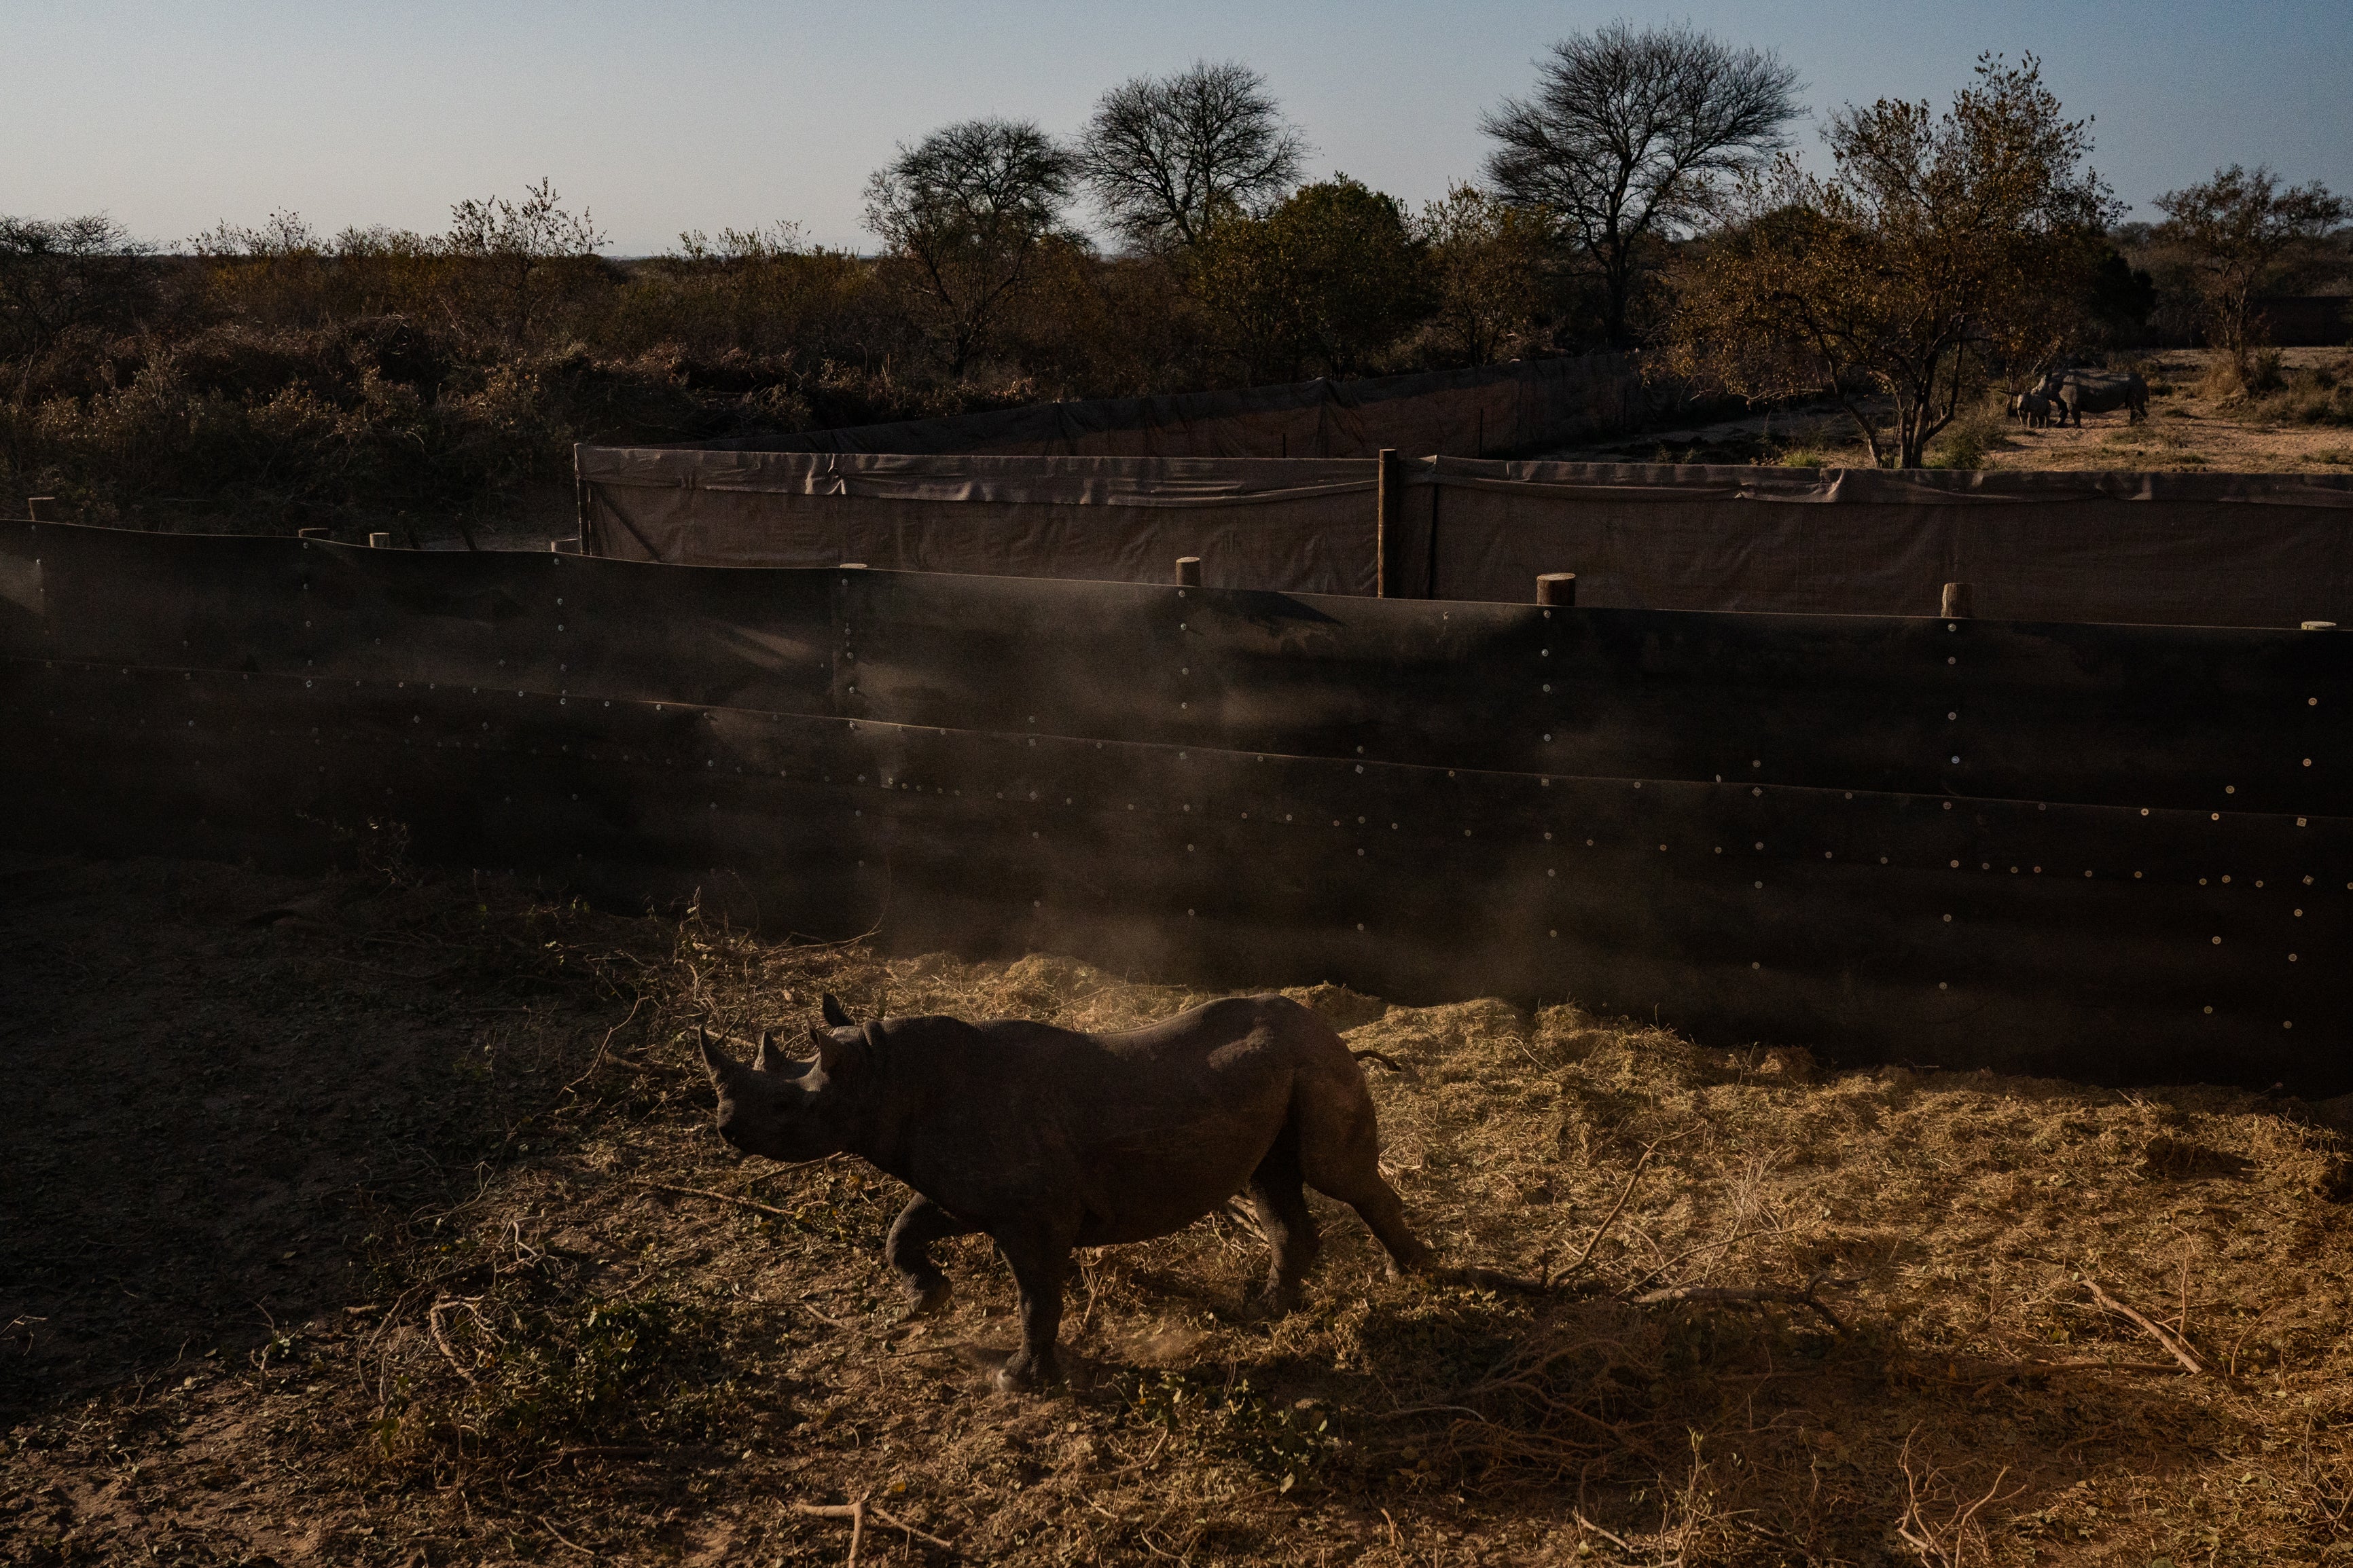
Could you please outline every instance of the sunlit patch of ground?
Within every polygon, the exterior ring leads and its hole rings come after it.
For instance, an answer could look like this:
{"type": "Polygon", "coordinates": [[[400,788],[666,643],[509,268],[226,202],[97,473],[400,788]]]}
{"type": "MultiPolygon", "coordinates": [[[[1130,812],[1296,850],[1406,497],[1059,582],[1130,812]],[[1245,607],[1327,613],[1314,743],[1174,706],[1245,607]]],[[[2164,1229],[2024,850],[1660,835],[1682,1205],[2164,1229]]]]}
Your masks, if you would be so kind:
{"type": "MultiPolygon", "coordinates": [[[[2149,418],[2135,423],[2125,411],[2085,416],[2081,425],[2031,429],[1983,412],[1966,419],[1985,442],[1981,449],[1960,454],[1950,436],[1930,445],[1936,465],[1998,469],[2353,473],[2353,394],[2328,397],[2335,386],[2353,387],[2353,352],[2337,347],[2280,350],[2282,374],[2293,382],[2301,371],[2309,386],[2285,386],[2253,396],[2219,393],[2207,381],[2214,354],[2207,350],[2158,350],[2136,363],[2152,386],[2149,418]]],[[[1871,458],[1850,416],[1831,406],[1812,406],[1643,435],[1605,445],[1565,448],[1544,455],[1565,460],[1778,464],[1867,468],[1871,458]]]]}
{"type": "Polygon", "coordinates": [[[860,1563],[2315,1563],[2353,1551],[2353,1351],[2344,1336],[2353,1252],[2340,1107],[2205,1088],[2132,1089],[1898,1068],[1832,1071],[1799,1050],[1711,1049],[1628,1020],[1485,1000],[1406,1009],[1330,987],[1293,994],[1397,1067],[1368,1066],[1391,1173],[1423,1235],[1457,1259],[1563,1278],[1543,1297],[1387,1277],[1354,1215],[1314,1199],[1328,1247],[1304,1310],[1270,1326],[1235,1310],[1265,1258],[1247,1222],[1220,1215],[1162,1242],[1082,1255],[1065,1329],[1080,1386],[1056,1399],[1007,1400],[987,1380],[1015,1336],[1008,1279],[980,1240],[941,1248],[960,1296],[947,1318],[907,1327],[878,1248],[903,1192],[851,1160],[786,1169],[734,1155],[713,1135],[692,1029],[799,1031],[829,989],[858,1012],[1026,1015],[1108,1029],[1164,1016],[1203,995],[1039,955],[1004,964],[776,944],[687,915],[622,919],[501,882],[385,872],[321,888],[214,866],[22,866],[0,880],[0,925],[20,1001],[0,1025],[14,1101],[1,1196],[1,1559],[12,1563],[842,1563],[850,1524],[793,1508],[870,1501],[860,1563]]]}

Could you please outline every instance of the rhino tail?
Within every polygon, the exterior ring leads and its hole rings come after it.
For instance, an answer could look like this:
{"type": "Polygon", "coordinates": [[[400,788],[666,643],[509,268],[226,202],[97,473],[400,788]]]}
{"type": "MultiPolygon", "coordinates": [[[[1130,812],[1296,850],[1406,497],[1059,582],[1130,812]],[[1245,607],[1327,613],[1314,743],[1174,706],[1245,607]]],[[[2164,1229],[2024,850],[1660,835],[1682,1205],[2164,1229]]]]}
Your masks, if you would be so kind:
{"type": "Polygon", "coordinates": [[[1377,1049],[1366,1048],[1351,1048],[1350,1055],[1358,1061],[1370,1060],[1411,1081],[1419,1081],[1419,1076],[1415,1070],[1377,1049]]]}

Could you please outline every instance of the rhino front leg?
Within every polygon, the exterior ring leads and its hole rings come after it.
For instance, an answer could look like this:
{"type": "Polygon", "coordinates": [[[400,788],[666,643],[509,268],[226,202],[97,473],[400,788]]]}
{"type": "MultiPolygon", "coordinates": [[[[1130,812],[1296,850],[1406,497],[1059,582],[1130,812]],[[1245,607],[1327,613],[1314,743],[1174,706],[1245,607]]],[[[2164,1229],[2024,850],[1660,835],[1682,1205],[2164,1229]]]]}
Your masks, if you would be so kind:
{"type": "Polygon", "coordinates": [[[896,1218],[886,1240],[885,1259],[900,1276],[909,1300],[908,1318],[929,1316],[944,1309],[952,1298],[953,1285],[929,1257],[928,1247],[932,1241],[969,1234],[976,1227],[959,1220],[928,1198],[917,1194],[896,1218]]]}
{"type": "Polygon", "coordinates": [[[1023,1345],[997,1374],[997,1387],[1006,1393],[1038,1393],[1058,1386],[1063,1382],[1057,1349],[1064,1285],[1073,1237],[1039,1227],[1020,1230],[995,1232],[995,1238],[1016,1280],[1022,1320],[1023,1345]]]}

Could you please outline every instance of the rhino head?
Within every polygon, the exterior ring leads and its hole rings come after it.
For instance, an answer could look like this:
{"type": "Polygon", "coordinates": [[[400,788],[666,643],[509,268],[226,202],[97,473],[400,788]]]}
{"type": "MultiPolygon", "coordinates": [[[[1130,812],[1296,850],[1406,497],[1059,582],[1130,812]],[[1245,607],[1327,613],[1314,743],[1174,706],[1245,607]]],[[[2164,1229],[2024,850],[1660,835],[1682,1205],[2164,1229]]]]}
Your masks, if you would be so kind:
{"type": "Polygon", "coordinates": [[[786,1058],[770,1033],[763,1029],[752,1064],[743,1065],[700,1028],[698,1037],[706,1068],[718,1094],[716,1125],[722,1137],[736,1150],[786,1163],[806,1162],[844,1151],[851,1131],[845,1080],[853,1078],[863,1043],[839,1003],[830,994],[824,998],[826,1026],[809,1026],[814,1061],[786,1058]]]}

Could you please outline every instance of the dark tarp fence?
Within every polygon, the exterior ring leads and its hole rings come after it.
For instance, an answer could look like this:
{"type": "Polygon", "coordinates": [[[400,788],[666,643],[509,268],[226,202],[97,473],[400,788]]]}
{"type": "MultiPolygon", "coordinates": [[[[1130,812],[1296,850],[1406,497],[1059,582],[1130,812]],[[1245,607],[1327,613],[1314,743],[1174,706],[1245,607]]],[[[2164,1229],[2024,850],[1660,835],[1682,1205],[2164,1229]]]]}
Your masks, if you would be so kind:
{"type": "MultiPolygon", "coordinates": [[[[1431,458],[1406,463],[1392,577],[1405,596],[1508,603],[1530,601],[1539,572],[1577,572],[1579,603],[1598,607],[1870,615],[1933,611],[1944,582],[1970,582],[1978,613],[1995,617],[2176,625],[2295,626],[2314,618],[2353,623],[2353,476],[1828,470],[1431,458]]],[[[1374,587],[1376,465],[1372,461],[800,454],[582,447],[576,454],[588,553],[687,564],[818,566],[856,562],[880,568],[1146,583],[1168,581],[1176,557],[1198,554],[1211,585],[1365,595],[1374,587]]]]}
{"type": "Polygon", "coordinates": [[[617,898],[702,897],[771,928],[833,937],[880,926],[902,948],[1061,952],[1166,974],[1262,985],[1331,979],[1398,997],[1571,997],[1734,1043],[1783,1041],[1841,1058],[2054,1072],[2110,1081],[2209,1079],[2345,1089],[2353,971],[2339,962],[2353,909],[2353,642],[2335,633],[1542,607],[871,571],[692,568],[550,554],[454,554],[0,524],[0,710],[13,743],[0,803],[19,832],[64,846],[294,860],[327,853],[336,827],[396,818],[427,858],[534,871],[617,898]]]}

